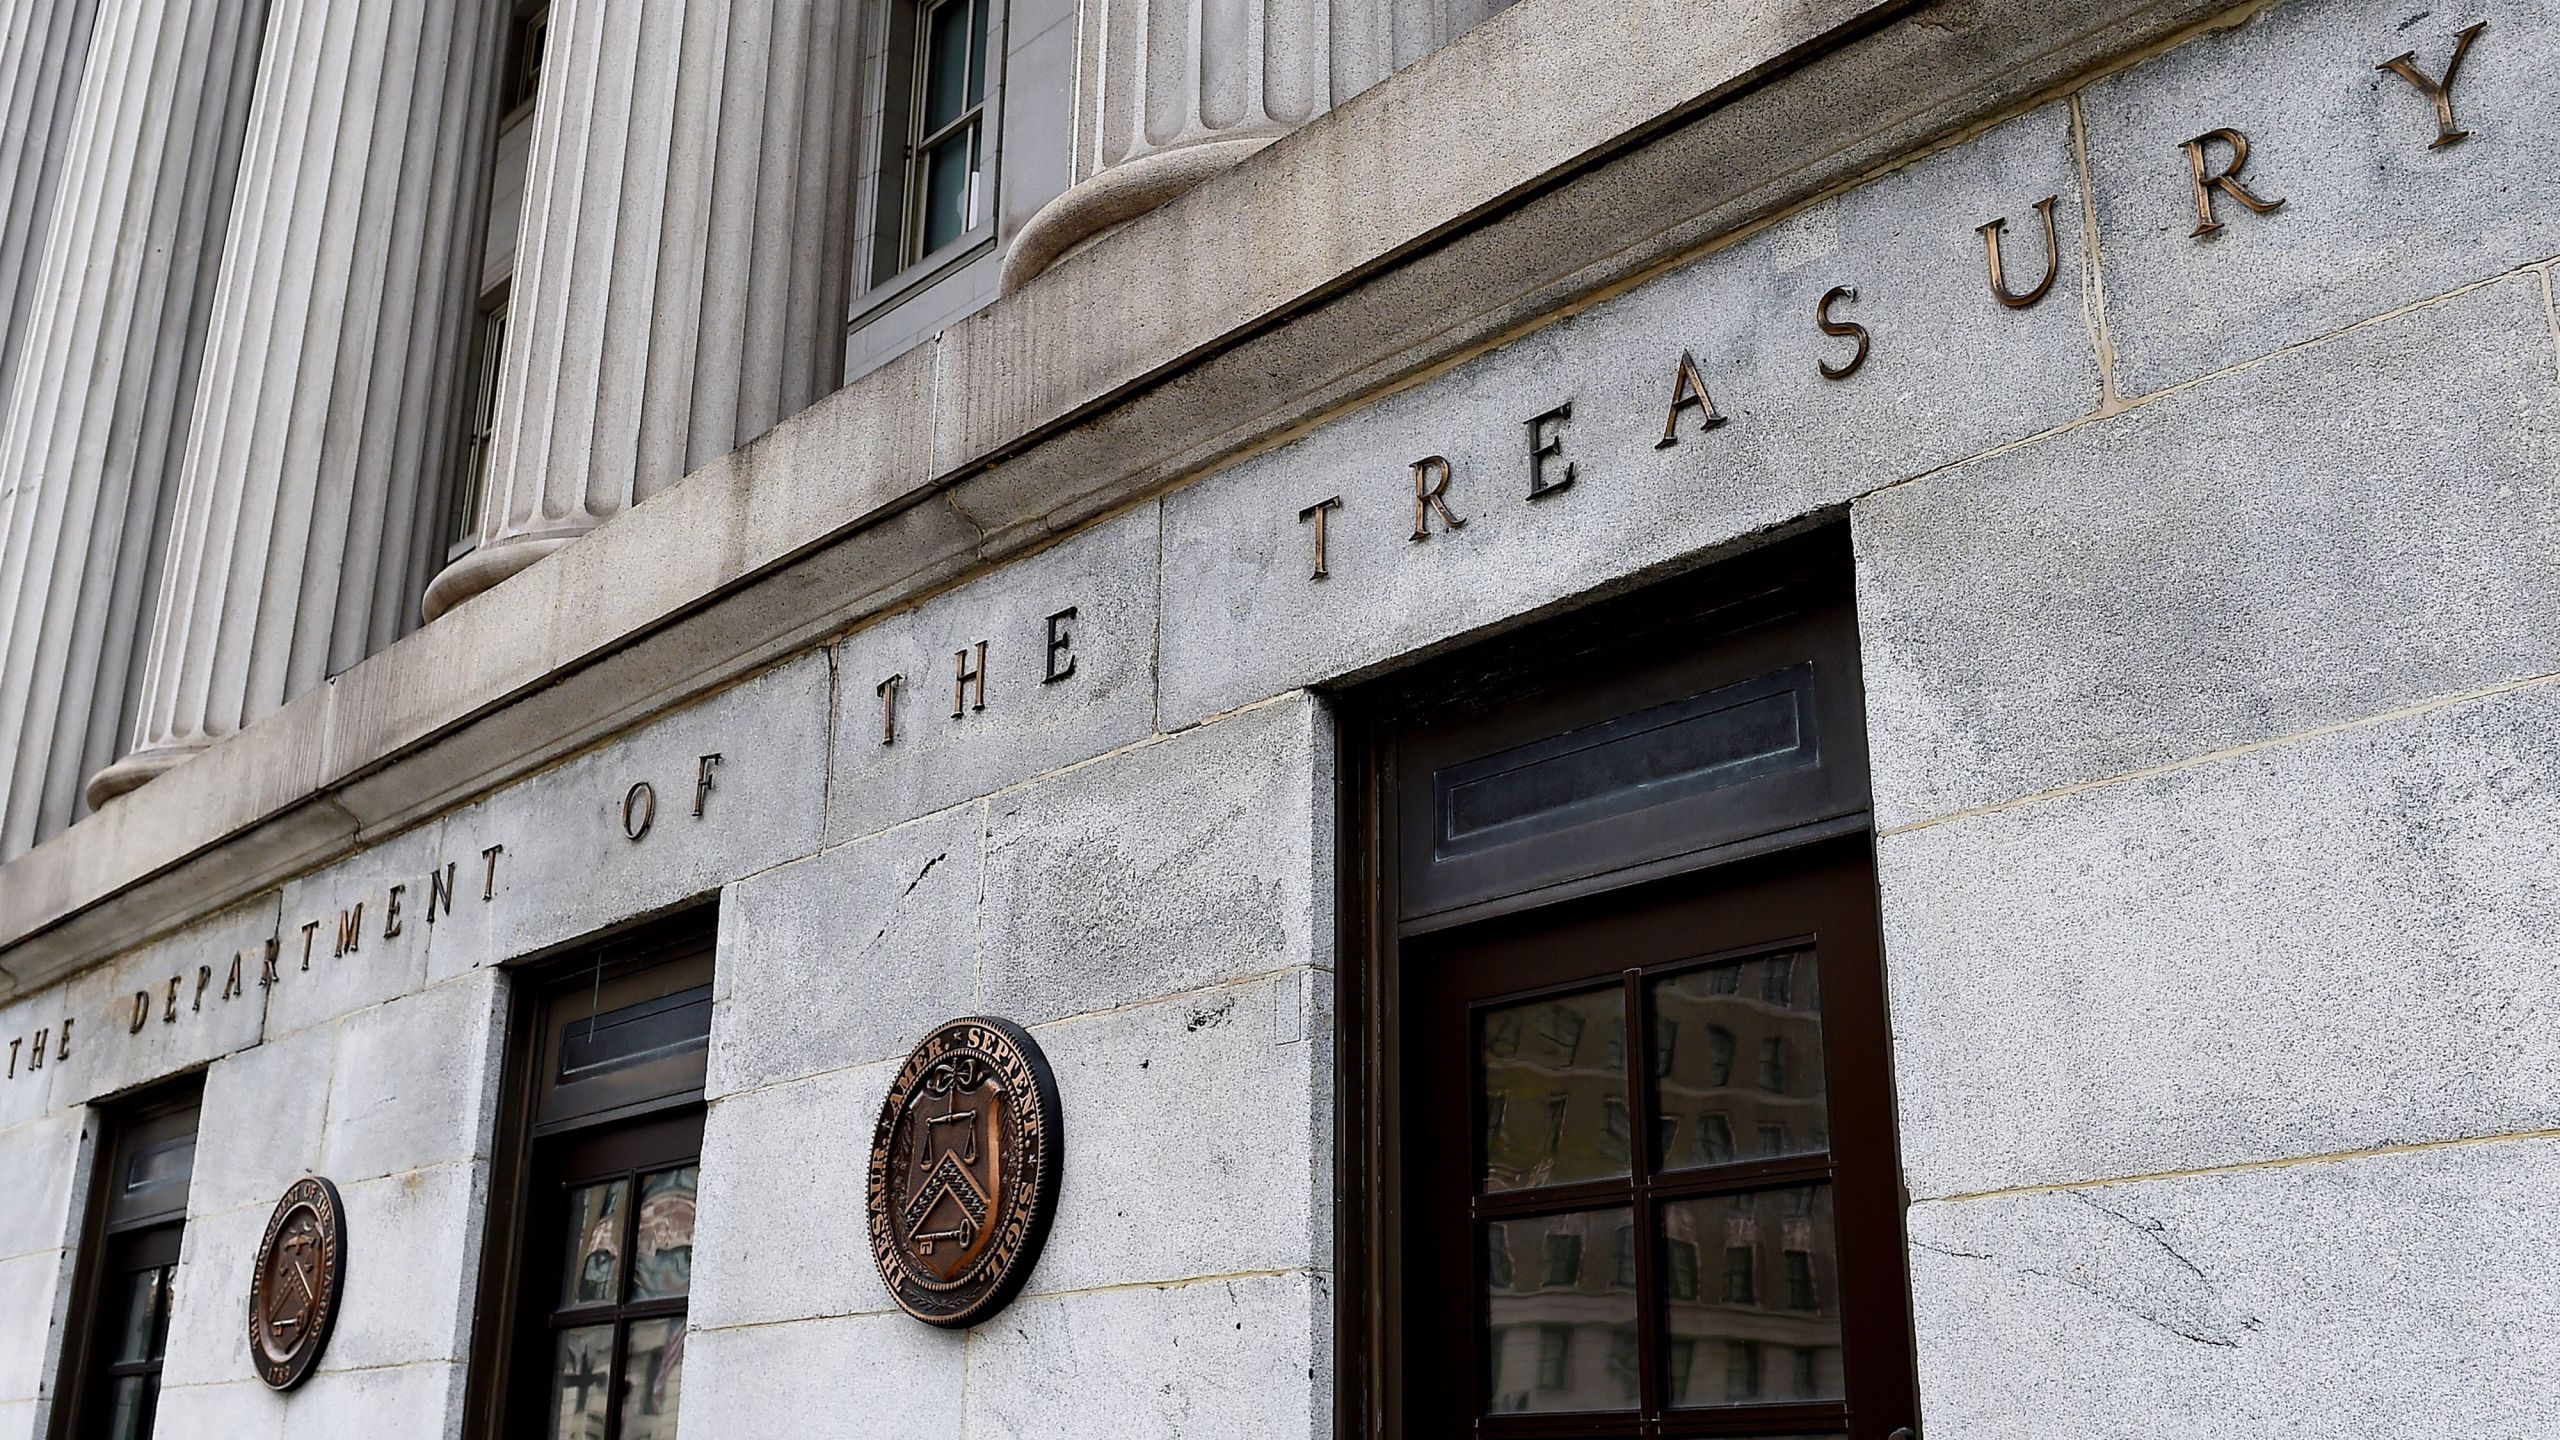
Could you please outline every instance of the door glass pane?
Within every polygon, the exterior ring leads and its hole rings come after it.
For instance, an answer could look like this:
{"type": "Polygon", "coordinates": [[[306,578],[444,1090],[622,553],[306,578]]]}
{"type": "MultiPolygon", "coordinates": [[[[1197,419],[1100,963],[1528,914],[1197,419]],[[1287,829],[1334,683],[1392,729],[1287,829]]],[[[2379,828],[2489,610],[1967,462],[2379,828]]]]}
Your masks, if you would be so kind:
{"type": "Polygon", "coordinates": [[[1622,1208],[1494,1223],[1485,1227],[1489,1389],[1484,1402],[1491,1412],[1611,1410],[1634,1408],[1638,1394],[1637,1291],[1633,1267],[1619,1264],[1616,1253],[1632,1230],[1632,1211],[1622,1208]]]}
{"type": "Polygon", "coordinates": [[[1481,1179],[1485,1192],[1497,1192],[1628,1175],[1630,1167],[1622,991],[1610,987],[1493,1009],[1482,1014],[1479,1041],[1481,1099],[1486,1133],[1481,1179]]]}
{"type": "Polygon", "coordinates": [[[688,1293],[696,1208],[695,1201],[698,1167],[688,1166],[643,1177],[637,1216],[631,1296],[634,1302],[681,1297],[688,1293]]]}
{"type": "Polygon", "coordinates": [[[560,1294],[560,1309],[617,1302],[627,1181],[617,1180],[573,1189],[568,1195],[567,1254],[560,1294]]]}
{"type": "Polygon", "coordinates": [[[1820,1012],[1813,952],[1806,950],[1730,962],[1665,978],[1650,985],[1656,1095],[1656,1165],[1669,1171],[1774,1156],[1820,1153],[1829,1148],[1820,1012]]]}
{"type": "Polygon", "coordinates": [[[623,1413],[620,1440],[674,1440],[683,1363],[683,1317],[677,1316],[634,1322],[628,1336],[625,1353],[623,1413]]]}
{"type": "Polygon", "coordinates": [[[159,1382],[157,1374],[119,1377],[113,1383],[107,1432],[111,1440],[147,1440],[151,1433],[159,1382]]]}
{"type": "Polygon", "coordinates": [[[554,1391],[550,1440],[604,1440],[608,1414],[611,1353],[615,1328],[609,1324],[574,1328],[560,1332],[555,1342],[554,1391]]]}
{"type": "Polygon", "coordinates": [[[165,1349],[170,1268],[160,1267],[126,1276],[121,1316],[112,1358],[116,1363],[156,1359],[165,1349]]]}
{"type": "Polygon", "coordinates": [[[1684,1200],[1665,1205],[1662,1237],[1667,1374],[1672,1404],[1685,1406],[1835,1400],[1843,1397],[1836,1234],[1830,1186],[1810,1186],[1684,1200]]]}

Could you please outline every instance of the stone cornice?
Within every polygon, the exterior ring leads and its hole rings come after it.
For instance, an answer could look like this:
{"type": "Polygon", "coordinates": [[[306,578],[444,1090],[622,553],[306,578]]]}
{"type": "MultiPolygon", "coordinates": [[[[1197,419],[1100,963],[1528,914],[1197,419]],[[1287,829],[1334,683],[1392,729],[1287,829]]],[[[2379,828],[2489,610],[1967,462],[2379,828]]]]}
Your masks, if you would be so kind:
{"type": "Polygon", "coordinates": [[[2047,0],[2034,4],[1623,0],[1524,0],[1466,37],[1171,203],[1098,238],[1016,292],[0,869],[0,994],[41,984],[532,771],[876,614],[1290,432],[1968,127],[2214,13],[2196,0],[2047,0]]]}

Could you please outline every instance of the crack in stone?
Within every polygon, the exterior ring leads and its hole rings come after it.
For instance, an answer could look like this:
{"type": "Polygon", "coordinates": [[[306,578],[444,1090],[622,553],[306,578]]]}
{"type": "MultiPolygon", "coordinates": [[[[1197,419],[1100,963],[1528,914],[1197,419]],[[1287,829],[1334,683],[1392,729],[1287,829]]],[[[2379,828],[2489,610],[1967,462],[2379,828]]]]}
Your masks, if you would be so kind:
{"type": "Polygon", "coordinates": [[[862,953],[866,956],[881,943],[894,925],[903,905],[915,892],[932,870],[947,858],[947,851],[929,858],[902,892],[872,940],[865,945],[862,953]]]}
{"type": "Polygon", "coordinates": [[[2210,1281],[2206,1273],[2166,1238],[2166,1222],[2156,1218],[2142,1220],[2103,1204],[2082,1191],[2069,1191],[2071,1196],[2085,1205],[2126,1225],[2149,1240],[2158,1248],[2199,1279],[2210,1281]]]}

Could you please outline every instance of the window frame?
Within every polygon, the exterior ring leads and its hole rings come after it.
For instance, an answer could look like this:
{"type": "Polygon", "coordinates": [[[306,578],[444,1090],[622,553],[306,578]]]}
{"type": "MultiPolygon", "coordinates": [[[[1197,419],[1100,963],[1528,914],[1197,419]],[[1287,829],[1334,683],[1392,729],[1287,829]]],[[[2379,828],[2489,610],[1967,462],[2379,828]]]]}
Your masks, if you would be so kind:
{"type": "Polygon", "coordinates": [[[566,1029],[581,1013],[609,1013],[648,995],[670,996],[710,986],[715,973],[716,905],[707,902],[524,961],[510,969],[500,1105],[493,1142],[486,1230],[481,1256],[462,1434],[488,1440],[543,1433],[540,1377],[547,1377],[553,1272],[544,1261],[546,1241],[557,1239],[557,1215],[541,1203],[581,1143],[611,1144],[616,1133],[662,1133],[669,1127],[692,1126],[689,1152],[644,1168],[659,1170],[699,1158],[708,1046],[606,1077],[613,1083],[563,1097],[565,1087],[552,1082],[566,1029]],[[542,1358],[528,1369],[539,1337],[542,1358]]]}
{"type": "Polygon", "coordinates": [[[935,251],[916,254],[923,189],[920,174],[926,19],[935,6],[931,0],[885,0],[865,40],[864,75],[877,104],[868,108],[864,146],[869,165],[846,320],[844,342],[850,345],[853,334],[994,251],[1002,206],[1002,149],[1009,10],[1005,0],[988,0],[984,90],[972,112],[979,127],[979,187],[985,203],[981,220],[935,251]]]}
{"type": "MultiPolygon", "coordinates": [[[[1407,1314],[1414,1316],[1416,1350],[1435,1347],[1425,1310],[1407,1308],[1407,1222],[1421,1200],[1408,1169],[1420,1135],[1405,1102],[1423,1083],[1406,1075],[1407,953],[1437,936],[1644,887],[1757,870],[1762,856],[1793,864],[1824,848],[1855,856],[1873,843],[1846,527],[1834,526],[1771,544],[1705,571],[1523,629],[1338,696],[1343,738],[1338,816],[1338,903],[1336,1181],[1337,1350],[1336,1433],[1350,1440],[1384,1440],[1418,1434],[1407,1422],[1407,1314]],[[1705,658],[1721,635],[1767,634],[1810,626],[1813,675],[1835,689],[1818,714],[1825,774],[1819,784],[1771,787],[1743,798],[1753,826],[1687,850],[1625,848],[1587,869],[1530,876],[1487,897],[1408,889],[1417,819],[1406,737],[1494,713],[1552,707],[1577,725],[1663,701],[1662,674],[1705,658]]],[[[1689,1163],[1763,1164],[1719,1111],[1689,1136],[1689,1163]]],[[[1730,1361],[1726,1353],[1676,1346],[1648,1361],[1668,1376],[1730,1361]]],[[[1900,1287],[1902,1374],[1911,1363],[1907,1256],[1873,1279],[1900,1287]]],[[[1715,1433],[1718,1422],[1690,1409],[1666,1415],[1650,1433],[1715,1433]]],[[[1720,1289],[1720,1253],[1698,1255],[1699,1291],[1720,1289]]],[[[1577,1417],[1557,1416],[1524,1427],[1541,1433],[1576,1434],[1577,1417]]],[[[1890,1107],[1868,1120],[1885,1128],[1884,1153],[1899,1165],[1890,1107]]],[[[1757,1068],[1736,1045],[1729,1079],[1748,1084],[1757,1068]]],[[[1790,1004],[1803,1002],[1807,977],[1794,975],[1790,1004]]],[[[1861,1143],[1834,1133],[1835,1152],[1861,1143]]],[[[1873,1056],[1889,1078],[1890,1053],[1873,1056]]]]}
{"type": "Polygon", "coordinates": [[[113,1382],[124,1374],[159,1374],[165,1362],[169,1315],[165,1308],[159,1320],[160,1355],[141,1362],[119,1362],[110,1357],[117,1320],[113,1280],[152,1268],[169,1271],[173,1296],[183,1247],[194,1163],[191,1146],[188,1179],[151,1208],[122,1216],[116,1213],[114,1178],[138,1143],[159,1134],[201,1136],[202,1075],[198,1072],[94,1111],[94,1144],[84,1163],[90,1175],[55,1393],[64,1399],[53,1408],[47,1430],[49,1440],[68,1440],[100,1433],[111,1411],[113,1382]]]}

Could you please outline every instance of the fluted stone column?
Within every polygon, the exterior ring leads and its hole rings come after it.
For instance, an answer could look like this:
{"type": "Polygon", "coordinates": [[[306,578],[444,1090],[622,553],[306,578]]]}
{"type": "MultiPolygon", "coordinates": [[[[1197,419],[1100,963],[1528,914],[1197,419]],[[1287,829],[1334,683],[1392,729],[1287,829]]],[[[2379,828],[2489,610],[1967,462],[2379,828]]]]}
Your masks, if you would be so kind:
{"type": "Polygon", "coordinates": [[[116,758],[136,699],[165,528],[183,454],[257,67],[265,0],[103,0],[79,106],[64,136],[60,201],[45,246],[16,384],[0,414],[0,473],[15,480],[20,497],[0,531],[0,857],[20,852],[76,819],[84,778],[116,758]]]}
{"type": "Polygon", "coordinates": [[[90,781],[93,804],[141,784],[386,644],[406,628],[432,538],[434,500],[458,442],[464,353],[471,317],[505,0],[272,0],[248,141],[150,645],[134,752],[90,781]]]}
{"type": "Polygon", "coordinates": [[[1078,244],[1184,193],[1459,35],[1509,0],[1081,0],[1075,150],[1072,185],[1036,213],[1010,241],[1001,282],[1008,293],[1040,274],[1078,244]]]}
{"type": "Polygon", "coordinates": [[[834,0],[559,0],[553,8],[509,313],[509,343],[478,547],[435,579],[423,602],[429,618],[482,591],[807,406],[839,384],[850,265],[850,202],[859,8],[834,0]]]}
{"type": "Polygon", "coordinates": [[[0,397],[10,393],[58,187],[63,142],[69,131],[94,28],[96,0],[0,0],[0,397]]]}

